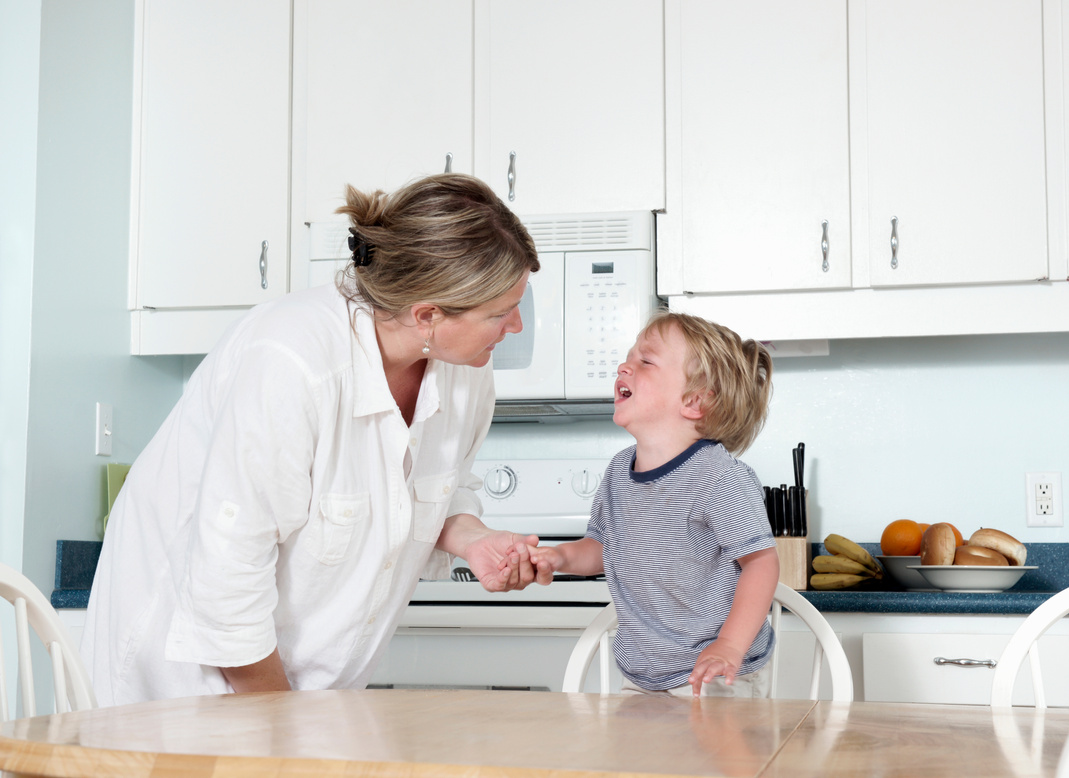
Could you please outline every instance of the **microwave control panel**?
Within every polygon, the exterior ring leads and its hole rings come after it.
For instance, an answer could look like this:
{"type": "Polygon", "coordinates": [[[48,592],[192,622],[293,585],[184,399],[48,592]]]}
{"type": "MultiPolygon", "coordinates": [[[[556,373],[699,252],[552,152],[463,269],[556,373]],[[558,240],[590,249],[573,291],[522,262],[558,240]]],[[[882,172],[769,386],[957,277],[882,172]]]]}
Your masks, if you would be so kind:
{"type": "Polygon", "coordinates": [[[641,329],[658,305],[655,289],[655,271],[652,251],[635,250],[565,253],[565,315],[568,337],[566,345],[565,378],[566,393],[569,398],[588,398],[607,399],[613,397],[617,366],[623,361],[641,329]]]}

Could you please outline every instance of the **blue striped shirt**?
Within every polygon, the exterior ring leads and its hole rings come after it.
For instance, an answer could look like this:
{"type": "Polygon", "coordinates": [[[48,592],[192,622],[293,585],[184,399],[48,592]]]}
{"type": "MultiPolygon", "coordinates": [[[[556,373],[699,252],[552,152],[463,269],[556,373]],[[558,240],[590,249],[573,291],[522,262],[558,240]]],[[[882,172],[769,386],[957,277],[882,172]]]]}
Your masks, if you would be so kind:
{"type": "MultiPolygon", "coordinates": [[[[751,468],[734,457],[717,441],[700,440],[667,464],[648,472],[634,472],[635,445],[623,450],[611,460],[595,498],[586,536],[601,541],[607,582],[618,613],[619,627],[611,647],[624,677],[636,685],[653,691],[685,684],[701,651],[716,638],[730,611],[741,569],[736,559],[775,545],[764,505],[761,483],[751,468]]],[[[740,675],[758,670],[768,661],[775,639],[767,621],[756,637],[739,670],[740,675]]]]}

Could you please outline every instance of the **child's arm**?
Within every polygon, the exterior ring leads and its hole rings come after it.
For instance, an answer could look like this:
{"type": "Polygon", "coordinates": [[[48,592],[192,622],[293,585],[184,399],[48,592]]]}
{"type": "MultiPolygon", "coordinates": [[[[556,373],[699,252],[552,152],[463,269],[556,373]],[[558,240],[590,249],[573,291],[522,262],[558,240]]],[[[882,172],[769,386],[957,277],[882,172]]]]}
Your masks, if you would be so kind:
{"type": "Polygon", "coordinates": [[[605,571],[602,554],[603,548],[602,543],[591,538],[584,538],[579,540],[558,544],[554,546],[544,546],[530,547],[531,562],[536,568],[536,583],[546,585],[552,582],[554,572],[585,576],[599,575],[605,571]]]}
{"type": "Polygon", "coordinates": [[[693,687],[695,696],[700,695],[702,683],[707,683],[717,676],[723,675],[727,684],[733,683],[737,671],[767,616],[779,578],[779,562],[776,548],[769,548],[738,558],[741,571],[730,612],[715,641],[702,651],[688,680],[693,687]]]}

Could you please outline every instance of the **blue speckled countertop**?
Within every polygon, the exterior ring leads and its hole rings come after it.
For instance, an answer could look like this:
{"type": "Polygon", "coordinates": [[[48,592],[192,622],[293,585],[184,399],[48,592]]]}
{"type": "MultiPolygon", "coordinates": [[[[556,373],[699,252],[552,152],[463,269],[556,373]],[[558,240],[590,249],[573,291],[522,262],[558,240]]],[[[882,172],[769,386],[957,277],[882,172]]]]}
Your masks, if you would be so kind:
{"type": "MultiPolygon", "coordinates": [[[[1027,572],[1015,586],[1001,593],[916,592],[904,590],[886,575],[883,580],[855,589],[828,591],[806,591],[801,593],[821,612],[834,612],[921,614],[929,613],[950,614],[1028,614],[1056,592],[1069,587],[1069,543],[1028,543],[1027,565],[1039,568],[1027,572]]],[[[874,557],[880,553],[879,543],[861,543],[874,557]]],[[[826,553],[823,543],[813,543],[813,556],[826,553]]]]}
{"type": "MultiPolygon", "coordinates": [[[[946,614],[1028,614],[1055,592],[1069,587],[1069,543],[1027,543],[1028,553],[1027,564],[1038,566],[1036,570],[1028,571],[1014,587],[1001,593],[916,592],[903,590],[888,577],[858,589],[830,591],[806,591],[801,593],[821,612],[834,612],[917,614],[933,613],[946,614]]],[[[57,541],[56,589],[50,600],[55,608],[85,608],[88,603],[89,593],[101,543],[86,541],[57,541]]],[[[877,543],[861,543],[874,556],[881,552],[877,543]]],[[[812,555],[826,553],[822,543],[812,543],[812,555]]]]}

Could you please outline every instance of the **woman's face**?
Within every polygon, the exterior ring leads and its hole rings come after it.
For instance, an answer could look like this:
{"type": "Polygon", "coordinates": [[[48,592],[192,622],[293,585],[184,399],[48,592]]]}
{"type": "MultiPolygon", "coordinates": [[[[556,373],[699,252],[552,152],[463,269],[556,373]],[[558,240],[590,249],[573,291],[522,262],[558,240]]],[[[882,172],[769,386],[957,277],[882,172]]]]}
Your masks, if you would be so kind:
{"type": "Polygon", "coordinates": [[[481,367],[488,363],[493,349],[507,334],[520,332],[523,327],[518,306],[527,286],[529,273],[525,273],[523,277],[505,294],[487,303],[458,315],[443,317],[435,327],[431,344],[433,357],[454,364],[481,367]]]}

